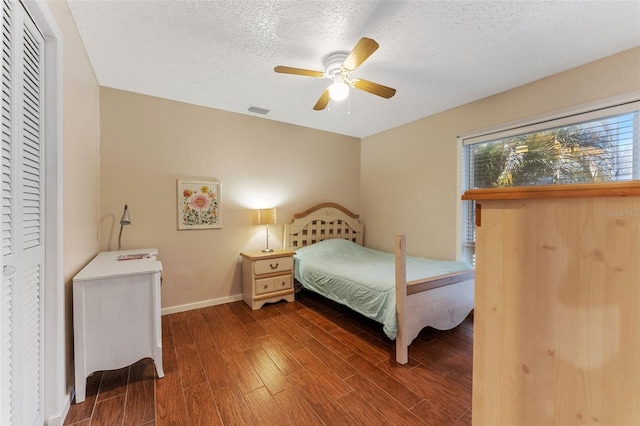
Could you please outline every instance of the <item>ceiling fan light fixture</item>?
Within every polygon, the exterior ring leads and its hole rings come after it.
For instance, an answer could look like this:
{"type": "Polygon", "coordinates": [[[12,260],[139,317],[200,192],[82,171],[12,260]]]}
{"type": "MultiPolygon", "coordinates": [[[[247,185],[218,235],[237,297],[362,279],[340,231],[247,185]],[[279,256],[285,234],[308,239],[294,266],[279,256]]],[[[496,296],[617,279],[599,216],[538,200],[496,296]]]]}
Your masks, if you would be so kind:
{"type": "Polygon", "coordinates": [[[333,83],[329,88],[329,95],[331,99],[337,101],[341,101],[347,98],[349,94],[349,87],[346,83],[342,81],[338,81],[333,83]]]}
{"type": "Polygon", "coordinates": [[[354,71],[373,53],[379,48],[378,43],[373,39],[362,37],[351,51],[335,51],[324,57],[323,62],[325,66],[324,72],[278,65],[273,70],[278,73],[298,75],[319,78],[324,78],[332,80],[332,84],[323,91],[313,108],[316,111],[324,110],[331,100],[340,101],[348,98],[351,87],[358,90],[366,92],[388,99],[394,96],[397,90],[370,81],[357,78],[351,78],[350,74],[354,71]]]}

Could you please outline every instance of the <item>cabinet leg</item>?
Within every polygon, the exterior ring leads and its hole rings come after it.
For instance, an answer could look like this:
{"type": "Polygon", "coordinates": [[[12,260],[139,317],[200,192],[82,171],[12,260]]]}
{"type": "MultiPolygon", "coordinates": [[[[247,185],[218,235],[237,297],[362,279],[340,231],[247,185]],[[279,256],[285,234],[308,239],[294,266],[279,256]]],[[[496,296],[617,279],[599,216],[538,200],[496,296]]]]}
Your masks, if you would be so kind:
{"type": "Polygon", "coordinates": [[[75,398],[76,403],[80,403],[84,402],[86,395],[86,377],[79,377],[81,378],[76,377],[75,382],[76,391],[75,398]]]}
{"type": "Polygon", "coordinates": [[[154,361],[158,378],[163,378],[164,376],[164,374],[162,364],[162,360],[160,359],[159,361],[155,360],[154,361]]]}

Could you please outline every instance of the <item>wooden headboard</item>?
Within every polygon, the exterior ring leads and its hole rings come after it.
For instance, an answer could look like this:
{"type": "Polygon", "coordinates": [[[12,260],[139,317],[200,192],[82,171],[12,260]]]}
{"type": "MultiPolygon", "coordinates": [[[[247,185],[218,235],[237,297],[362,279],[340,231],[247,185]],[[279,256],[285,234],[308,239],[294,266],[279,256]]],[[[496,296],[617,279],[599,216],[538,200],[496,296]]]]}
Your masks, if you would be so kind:
{"type": "Polygon", "coordinates": [[[307,210],[301,213],[295,214],[292,223],[284,226],[284,244],[286,249],[292,250],[331,238],[341,238],[346,239],[361,245],[363,244],[363,226],[358,219],[359,215],[353,213],[341,206],[335,203],[322,203],[307,210]]]}

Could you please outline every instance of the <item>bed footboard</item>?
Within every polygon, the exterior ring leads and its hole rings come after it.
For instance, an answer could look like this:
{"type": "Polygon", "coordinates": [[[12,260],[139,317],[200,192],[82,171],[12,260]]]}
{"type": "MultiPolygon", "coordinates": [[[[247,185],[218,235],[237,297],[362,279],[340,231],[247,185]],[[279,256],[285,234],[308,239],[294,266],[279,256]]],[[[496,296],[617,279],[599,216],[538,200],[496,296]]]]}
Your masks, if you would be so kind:
{"type": "Polygon", "coordinates": [[[472,310],[474,305],[474,271],[465,271],[406,283],[406,252],[404,235],[396,235],[395,240],[396,298],[396,307],[398,327],[398,333],[396,339],[396,361],[401,364],[406,364],[408,360],[408,347],[424,327],[430,326],[442,330],[454,328],[462,322],[472,310]]]}

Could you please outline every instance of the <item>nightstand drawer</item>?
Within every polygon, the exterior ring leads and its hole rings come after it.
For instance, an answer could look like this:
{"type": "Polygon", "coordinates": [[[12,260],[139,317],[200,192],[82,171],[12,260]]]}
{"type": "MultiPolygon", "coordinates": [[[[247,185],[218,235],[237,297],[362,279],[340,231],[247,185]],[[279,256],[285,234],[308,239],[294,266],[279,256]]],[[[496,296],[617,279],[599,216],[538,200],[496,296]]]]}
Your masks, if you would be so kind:
{"type": "Polygon", "coordinates": [[[256,279],[255,284],[255,294],[258,295],[284,290],[292,288],[292,275],[283,275],[274,277],[261,279],[256,279]]]}
{"type": "Polygon", "coordinates": [[[273,292],[275,287],[275,282],[273,278],[266,278],[264,279],[257,279],[255,282],[255,293],[256,295],[273,292]]]}
{"type": "Polygon", "coordinates": [[[286,275],[282,276],[274,277],[274,291],[279,291],[289,289],[293,288],[292,287],[293,280],[292,279],[292,275],[286,275]]]}
{"type": "Polygon", "coordinates": [[[293,268],[293,257],[281,257],[279,258],[256,260],[254,263],[254,271],[255,275],[262,275],[272,273],[285,271],[290,272],[293,268]]]}

